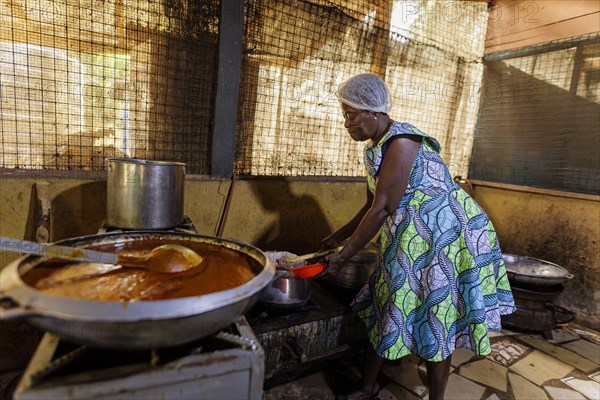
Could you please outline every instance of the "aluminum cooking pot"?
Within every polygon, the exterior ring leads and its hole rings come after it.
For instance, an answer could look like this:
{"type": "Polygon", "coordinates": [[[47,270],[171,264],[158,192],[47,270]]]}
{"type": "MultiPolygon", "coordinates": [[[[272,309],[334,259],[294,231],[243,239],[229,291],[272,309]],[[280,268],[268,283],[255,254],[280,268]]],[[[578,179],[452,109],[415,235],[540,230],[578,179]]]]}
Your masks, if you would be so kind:
{"type": "Polygon", "coordinates": [[[349,260],[344,265],[338,273],[334,275],[328,275],[326,279],[328,283],[341,288],[356,291],[361,289],[375,270],[377,263],[379,252],[379,246],[374,243],[369,243],[349,260]]]}
{"type": "Polygon", "coordinates": [[[21,278],[26,272],[46,261],[38,256],[23,257],[6,266],[0,273],[0,320],[24,318],[31,324],[45,331],[53,332],[65,340],[99,347],[129,349],[147,349],[178,345],[213,334],[227,326],[238,317],[247,312],[257,301],[262,291],[271,281],[275,272],[274,264],[259,249],[242,242],[211,237],[181,233],[149,231],[133,231],[126,233],[114,233],[88,236],[56,242],[65,245],[86,247],[104,245],[119,247],[126,243],[134,244],[138,241],[159,240],[165,243],[184,243],[194,242],[214,244],[239,253],[254,260],[257,265],[254,278],[242,285],[230,289],[202,295],[162,300],[121,302],[80,300],[49,295],[28,286],[21,278]]]}
{"type": "Polygon", "coordinates": [[[184,218],[184,197],[185,163],[121,158],[108,158],[107,187],[107,225],[127,229],[165,229],[173,227],[181,223],[184,218]]]}
{"type": "Polygon", "coordinates": [[[550,262],[535,258],[504,253],[503,258],[509,280],[512,284],[523,287],[542,287],[553,286],[561,284],[574,276],[561,266],[550,262]]]}

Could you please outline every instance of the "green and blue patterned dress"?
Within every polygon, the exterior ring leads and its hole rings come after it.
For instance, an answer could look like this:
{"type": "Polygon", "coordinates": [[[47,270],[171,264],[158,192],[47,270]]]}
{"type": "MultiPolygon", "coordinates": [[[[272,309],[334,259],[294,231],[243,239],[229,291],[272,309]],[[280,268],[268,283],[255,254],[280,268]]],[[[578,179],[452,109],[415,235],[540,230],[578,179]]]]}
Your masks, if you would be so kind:
{"type": "Polygon", "coordinates": [[[398,359],[409,354],[414,354],[425,360],[438,361],[445,359],[457,348],[466,348],[479,355],[489,354],[491,350],[488,332],[501,330],[501,315],[508,314],[516,310],[495,230],[489,218],[474,200],[453,181],[447,168],[439,155],[440,145],[436,140],[410,124],[395,122],[376,146],[365,146],[365,157],[369,189],[374,193],[378,173],[387,142],[396,135],[417,135],[422,137],[421,145],[411,170],[408,187],[395,213],[385,220],[381,234],[381,253],[376,270],[351,305],[366,324],[370,341],[377,353],[387,359],[398,359]]]}

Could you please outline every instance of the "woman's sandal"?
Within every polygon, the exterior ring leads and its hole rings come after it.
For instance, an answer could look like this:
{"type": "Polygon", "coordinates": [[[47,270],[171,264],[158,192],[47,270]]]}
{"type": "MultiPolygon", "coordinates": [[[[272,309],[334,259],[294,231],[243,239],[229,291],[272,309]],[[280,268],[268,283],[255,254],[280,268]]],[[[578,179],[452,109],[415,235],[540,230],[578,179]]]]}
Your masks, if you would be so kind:
{"type": "Polygon", "coordinates": [[[357,390],[345,395],[337,396],[335,400],[374,400],[376,399],[380,389],[379,385],[376,382],[374,385],[363,387],[357,390]]]}

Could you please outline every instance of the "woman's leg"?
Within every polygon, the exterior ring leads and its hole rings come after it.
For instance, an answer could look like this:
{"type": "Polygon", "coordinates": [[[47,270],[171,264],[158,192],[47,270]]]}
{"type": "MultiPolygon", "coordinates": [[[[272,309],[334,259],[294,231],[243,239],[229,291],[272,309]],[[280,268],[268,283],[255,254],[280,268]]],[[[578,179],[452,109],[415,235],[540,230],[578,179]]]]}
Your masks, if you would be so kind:
{"type": "Polygon", "coordinates": [[[378,390],[377,380],[378,374],[385,360],[385,359],[377,355],[369,343],[365,353],[365,364],[363,377],[360,382],[360,388],[354,392],[344,395],[339,396],[335,399],[342,400],[362,400],[375,398],[375,395],[378,390]]]}
{"type": "Polygon", "coordinates": [[[368,344],[367,349],[365,353],[365,367],[363,377],[361,381],[362,388],[374,388],[377,381],[377,378],[385,360],[377,354],[370,344],[368,344]]]}
{"type": "Polygon", "coordinates": [[[427,381],[429,392],[429,400],[443,400],[446,386],[448,381],[451,362],[451,356],[440,362],[435,362],[425,361],[427,372],[427,381]]]}

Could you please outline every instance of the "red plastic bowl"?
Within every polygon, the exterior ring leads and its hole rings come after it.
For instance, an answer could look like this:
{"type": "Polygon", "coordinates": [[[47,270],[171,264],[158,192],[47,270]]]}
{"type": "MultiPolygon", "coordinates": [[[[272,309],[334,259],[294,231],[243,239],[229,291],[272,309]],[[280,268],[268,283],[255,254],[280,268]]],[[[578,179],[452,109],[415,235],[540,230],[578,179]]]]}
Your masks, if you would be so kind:
{"type": "Polygon", "coordinates": [[[305,279],[311,278],[319,274],[324,271],[327,265],[326,263],[318,263],[309,265],[296,267],[291,269],[294,274],[299,277],[305,279]]]}

